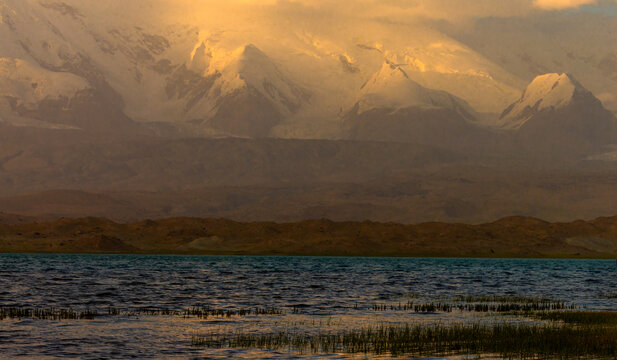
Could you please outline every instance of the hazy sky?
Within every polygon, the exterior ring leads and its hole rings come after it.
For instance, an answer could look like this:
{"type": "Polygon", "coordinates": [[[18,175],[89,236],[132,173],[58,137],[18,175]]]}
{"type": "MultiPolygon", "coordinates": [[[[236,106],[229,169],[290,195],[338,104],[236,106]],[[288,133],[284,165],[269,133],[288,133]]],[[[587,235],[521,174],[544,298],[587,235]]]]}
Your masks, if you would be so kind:
{"type": "MultiPolygon", "coordinates": [[[[282,12],[294,17],[308,14],[323,13],[329,16],[335,16],[358,18],[383,18],[392,21],[406,22],[421,17],[454,21],[478,17],[497,16],[503,17],[533,15],[541,12],[583,10],[609,13],[613,11],[617,0],[475,0],[471,1],[451,0],[358,0],[350,1],[328,0],[174,0],[158,0],[159,3],[167,7],[169,12],[185,17],[201,18],[216,14],[217,18],[223,19],[228,15],[232,18],[247,10],[252,13],[261,11],[272,12],[282,12]]],[[[152,6],[153,1],[147,1],[144,6],[152,6]]],[[[153,7],[160,9],[159,5],[153,7]]]]}
{"type": "MultiPolygon", "coordinates": [[[[453,19],[457,18],[485,16],[518,16],[540,11],[559,11],[589,7],[600,9],[616,4],[616,0],[476,0],[463,2],[459,0],[359,0],[342,2],[338,0],[230,0],[223,2],[215,0],[202,0],[201,4],[207,4],[205,11],[223,6],[250,6],[300,9],[302,7],[329,11],[352,16],[370,16],[374,17],[385,16],[391,17],[396,16],[402,18],[412,15],[421,15],[436,18],[448,18],[453,19]]],[[[194,6],[197,2],[193,0],[183,0],[190,6],[194,6]]]]}

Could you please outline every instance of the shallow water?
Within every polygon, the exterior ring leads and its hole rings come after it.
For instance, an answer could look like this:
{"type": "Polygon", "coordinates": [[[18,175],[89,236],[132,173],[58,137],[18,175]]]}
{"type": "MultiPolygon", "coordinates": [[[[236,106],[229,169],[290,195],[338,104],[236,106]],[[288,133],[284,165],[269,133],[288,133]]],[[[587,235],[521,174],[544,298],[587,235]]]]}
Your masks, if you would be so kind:
{"type": "Polygon", "coordinates": [[[469,321],[487,318],[482,314],[456,312],[424,314],[405,312],[381,312],[372,310],[373,305],[412,301],[417,303],[461,295],[512,295],[553,298],[591,310],[617,310],[617,299],[605,296],[617,292],[617,266],[615,261],[588,260],[337,258],[302,257],[151,256],[99,255],[50,255],[8,254],[0,256],[0,306],[15,306],[93,309],[105,314],[110,306],[126,310],[144,307],[155,307],[181,310],[193,306],[208,306],[224,309],[276,307],[284,311],[283,315],[252,316],[227,318],[187,319],[177,316],[101,317],[94,320],[37,320],[29,319],[0,321],[0,357],[79,358],[272,358],[304,357],[343,359],[351,356],[342,354],[303,356],[299,354],[237,349],[206,349],[191,347],[192,335],[229,334],[239,331],[266,332],[285,330],[312,331],[365,326],[369,324],[469,321]]]}

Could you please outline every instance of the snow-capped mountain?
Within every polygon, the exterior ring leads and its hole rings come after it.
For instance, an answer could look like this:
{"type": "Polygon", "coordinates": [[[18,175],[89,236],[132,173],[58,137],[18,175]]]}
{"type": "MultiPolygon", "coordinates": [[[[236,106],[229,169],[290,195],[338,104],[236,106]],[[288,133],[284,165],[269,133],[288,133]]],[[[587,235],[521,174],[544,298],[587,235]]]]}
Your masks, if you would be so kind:
{"type": "Polygon", "coordinates": [[[564,74],[551,73],[536,77],[529,85],[520,99],[505,110],[501,116],[499,123],[502,129],[515,131],[518,139],[528,146],[570,152],[580,152],[595,151],[617,141],[617,120],[611,112],[605,109],[599,100],[570,75],[564,74]]]}
{"type": "Polygon", "coordinates": [[[522,126],[529,120],[541,112],[546,111],[555,111],[564,108],[573,102],[575,98],[586,96],[590,93],[585,89],[575,80],[567,74],[562,74],[552,73],[538,76],[528,85],[521,98],[506,109],[500,117],[501,125],[504,129],[518,129],[522,126]]]}
{"type": "Polygon", "coordinates": [[[407,142],[438,145],[446,147],[457,147],[481,136],[484,131],[472,124],[476,117],[474,110],[463,100],[444,91],[428,89],[411,80],[402,66],[387,62],[361,87],[355,107],[345,116],[345,121],[350,130],[352,140],[363,140],[407,142]]]}
{"type": "Polygon", "coordinates": [[[445,32],[493,61],[527,83],[539,74],[554,72],[572,74],[602,101],[604,106],[611,111],[617,112],[617,44],[614,40],[617,24],[616,18],[612,12],[592,14],[586,11],[565,11],[537,14],[533,16],[489,17],[479,19],[471,26],[464,27],[440,28],[445,32]]]}
{"type": "Polygon", "coordinates": [[[0,81],[2,85],[0,109],[3,122],[19,126],[51,127],[67,126],[73,129],[111,130],[126,131],[126,123],[135,128],[136,123],[169,123],[184,133],[196,135],[215,135],[261,137],[269,135],[270,129],[309,100],[308,92],[296,85],[284,75],[274,61],[252,44],[230,49],[202,41],[195,45],[201,35],[197,29],[181,25],[157,26],[152,33],[139,26],[127,27],[125,23],[97,23],[87,16],[93,3],[74,4],[27,0],[3,0],[0,4],[0,81]]]}
{"type": "Polygon", "coordinates": [[[431,108],[444,108],[451,109],[459,114],[463,117],[470,120],[474,118],[474,110],[463,100],[443,91],[429,89],[422,86],[409,77],[403,66],[397,65],[385,61],[380,70],[376,73],[362,86],[356,103],[357,107],[357,113],[360,114],[368,110],[379,108],[394,111],[412,107],[431,108]]]}
{"type": "MultiPolygon", "coordinates": [[[[36,68],[88,84],[88,91],[79,93],[82,100],[87,93],[98,109],[114,109],[98,120],[103,122],[93,127],[117,129],[108,122],[112,115],[141,124],[168,124],[159,128],[175,128],[186,134],[205,136],[273,136],[311,138],[342,137],[337,120],[342,112],[356,102],[358,87],[378,71],[384,61],[405,65],[409,77],[426,87],[443,89],[468,99],[482,111],[493,111],[503,103],[513,101],[519,82],[504,70],[463,45],[427,27],[409,28],[416,36],[412,38],[375,22],[353,30],[354,37],[340,29],[329,31],[327,26],[312,28],[304,24],[250,19],[225,26],[226,21],[215,19],[218,12],[204,11],[198,20],[170,11],[168,0],[153,1],[131,0],[122,5],[91,0],[0,0],[0,58],[19,60],[36,68]]],[[[45,126],[61,122],[50,115],[19,122],[24,124],[45,126]]],[[[24,118],[4,103],[2,115],[6,122],[17,124],[15,118],[24,118]]],[[[26,95],[23,90],[7,95],[24,103],[36,98],[34,91],[26,95]]],[[[201,5],[175,4],[178,11],[203,10],[201,5]]],[[[75,119],[85,116],[74,114],[70,122],[81,123],[75,119]]],[[[67,104],[58,104],[59,108],[67,110],[67,104]]]]}
{"type": "MultiPolygon", "coordinates": [[[[271,59],[255,46],[251,44],[242,46],[229,54],[221,54],[207,47],[204,41],[192,55],[189,67],[197,76],[197,82],[203,82],[205,86],[189,89],[187,101],[185,107],[187,117],[196,122],[229,134],[252,137],[265,137],[270,134],[270,130],[285,118],[290,116],[309,100],[309,94],[286,77],[271,59]]],[[[178,79],[172,76],[168,85],[170,98],[182,98],[183,91],[172,86],[178,79]]],[[[175,75],[186,76],[184,68],[176,70],[175,75]]]]}
{"type": "MultiPolygon", "coordinates": [[[[471,127],[488,113],[497,113],[518,98],[527,81],[511,72],[504,61],[487,57],[479,44],[474,48],[426,23],[399,25],[377,20],[358,21],[308,18],[294,23],[278,13],[233,14],[196,2],[129,0],[123,4],[90,0],[0,0],[0,117],[4,123],[20,126],[116,132],[153,130],[193,136],[218,136],[349,139],[362,138],[429,142],[434,138],[446,143],[445,133],[458,131],[438,126],[471,127]],[[430,117],[441,119],[430,122],[435,136],[405,129],[415,119],[430,117]],[[378,113],[390,118],[391,128],[379,129],[388,122],[373,122],[378,113]]],[[[511,108],[498,125],[505,129],[523,128],[528,120],[523,114],[535,95],[528,89],[525,98],[511,108]]],[[[536,110],[543,111],[562,95],[550,90],[536,110]]],[[[270,7],[250,7],[256,11],[269,11],[270,7]]],[[[566,92],[577,84],[558,88],[566,92]]],[[[559,65],[565,67],[568,61],[560,58],[559,65]]]]}

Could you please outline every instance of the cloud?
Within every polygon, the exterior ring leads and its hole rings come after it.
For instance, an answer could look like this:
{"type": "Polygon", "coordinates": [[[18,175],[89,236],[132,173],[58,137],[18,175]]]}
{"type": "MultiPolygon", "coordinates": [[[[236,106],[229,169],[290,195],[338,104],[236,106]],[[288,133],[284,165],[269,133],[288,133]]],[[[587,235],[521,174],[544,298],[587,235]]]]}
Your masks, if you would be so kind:
{"type": "Polygon", "coordinates": [[[597,4],[597,0],[534,0],[534,6],[540,9],[547,10],[559,10],[572,8],[576,8],[580,7],[584,5],[590,5],[597,4]]]}

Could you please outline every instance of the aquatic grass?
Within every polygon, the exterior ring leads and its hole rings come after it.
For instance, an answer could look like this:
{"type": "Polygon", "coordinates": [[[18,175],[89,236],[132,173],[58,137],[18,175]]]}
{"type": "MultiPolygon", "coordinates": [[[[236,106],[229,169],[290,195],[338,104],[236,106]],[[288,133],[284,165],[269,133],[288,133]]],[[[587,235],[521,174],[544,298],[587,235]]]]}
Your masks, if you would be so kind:
{"type": "Polygon", "coordinates": [[[576,307],[572,305],[568,305],[558,302],[556,303],[534,303],[522,304],[512,303],[490,304],[483,303],[458,305],[454,307],[460,311],[475,312],[493,312],[497,313],[520,312],[552,311],[571,309],[576,309],[576,307]]]}
{"type": "Polygon", "coordinates": [[[534,297],[514,295],[487,295],[473,296],[469,295],[465,296],[460,295],[452,298],[451,299],[452,302],[479,303],[506,303],[529,304],[536,304],[557,303],[561,302],[558,300],[542,297],[534,297]]]}
{"type": "Polygon", "coordinates": [[[562,311],[558,312],[541,312],[532,314],[532,317],[540,320],[557,321],[561,321],[567,324],[590,325],[617,325],[617,312],[607,311],[562,311]]]}
{"type": "Polygon", "coordinates": [[[87,309],[84,311],[78,312],[72,309],[40,308],[12,307],[0,308],[0,320],[9,319],[21,319],[26,318],[42,320],[75,320],[84,319],[91,320],[98,316],[98,312],[95,310],[87,309]]]}
{"type": "Polygon", "coordinates": [[[378,304],[373,306],[373,311],[412,311],[418,313],[430,313],[439,311],[444,312],[452,312],[453,308],[453,305],[445,303],[425,303],[415,304],[411,302],[406,303],[390,304],[378,304]]]}
{"type": "Polygon", "coordinates": [[[216,309],[208,307],[191,307],[193,308],[186,309],[183,314],[184,317],[196,317],[200,318],[217,317],[224,317],[228,318],[233,317],[241,317],[255,315],[253,316],[272,315],[282,315],[283,311],[277,308],[255,308],[239,309],[235,310],[231,309],[216,309]]]}
{"type": "Polygon", "coordinates": [[[166,308],[146,307],[128,310],[122,310],[117,308],[111,307],[108,310],[108,314],[114,316],[180,316],[185,318],[196,317],[202,319],[206,319],[209,317],[226,317],[224,318],[251,316],[272,315],[280,315],[284,313],[283,311],[277,308],[261,308],[257,307],[253,308],[235,309],[219,309],[206,306],[204,307],[199,307],[195,306],[181,310],[175,310],[166,308]]]}
{"type": "Polygon", "coordinates": [[[124,312],[118,309],[110,309],[110,314],[116,313],[117,315],[140,316],[180,316],[184,314],[181,311],[167,308],[149,307],[142,307],[134,309],[124,312]]]}
{"type": "MultiPolygon", "coordinates": [[[[223,317],[227,318],[236,317],[281,315],[285,313],[277,308],[259,308],[261,307],[242,309],[219,309],[207,307],[194,307],[188,308],[183,311],[165,308],[147,307],[125,310],[114,307],[108,307],[106,315],[110,317],[128,316],[180,316],[185,318],[196,317],[200,319],[206,319],[209,317],[223,317]]],[[[38,308],[20,307],[4,307],[0,308],[0,320],[28,318],[43,320],[90,320],[103,315],[96,310],[88,309],[80,312],[70,308],[38,308]]]]}
{"type": "Polygon", "coordinates": [[[550,311],[565,310],[572,310],[577,308],[573,305],[568,305],[560,301],[546,301],[533,302],[529,301],[521,303],[513,302],[483,302],[473,303],[469,302],[457,303],[415,303],[411,302],[394,304],[378,304],[373,306],[373,311],[412,311],[417,313],[444,312],[451,312],[454,310],[465,312],[494,312],[498,313],[515,312],[550,311]]]}
{"type": "Polygon", "coordinates": [[[601,298],[610,299],[617,299],[617,292],[612,292],[610,293],[602,293],[598,296],[601,298]]]}
{"type": "Polygon", "coordinates": [[[191,342],[192,346],[220,348],[260,348],[272,350],[289,349],[301,352],[309,351],[315,354],[324,353],[357,353],[399,356],[403,355],[422,356],[432,356],[498,354],[505,358],[617,358],[617,329],[611,328],[607,329],[593,326],[579,327],[568,325],[537,325],[501,323],[497,324],[436,325],[432,326],[408,325],[371,327],[334,333],[325,331],[317,334],[285,332],[262,334],[238,333],[229,337],[207,336],[193,336],[191,342]]]}

